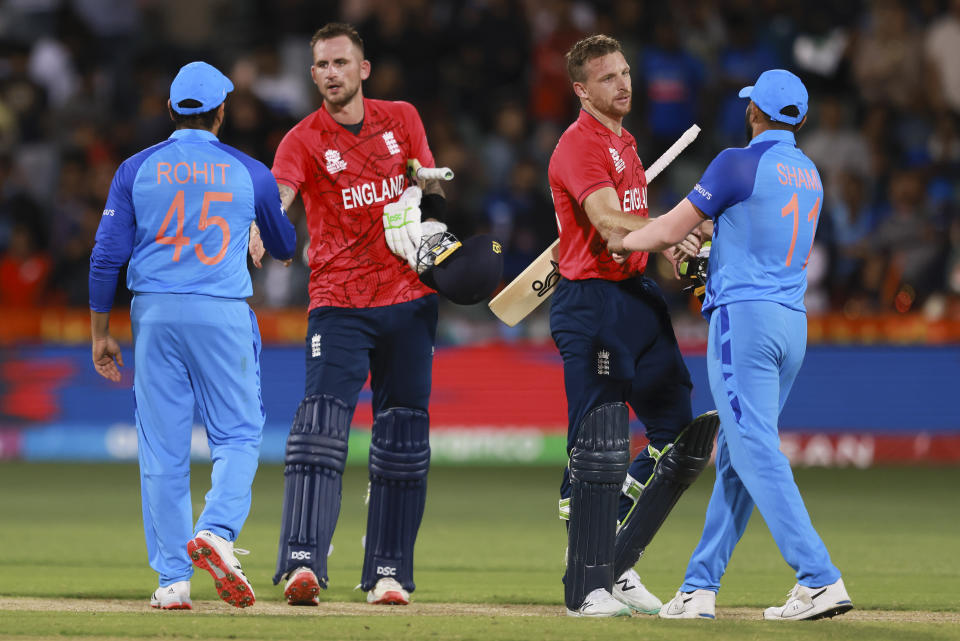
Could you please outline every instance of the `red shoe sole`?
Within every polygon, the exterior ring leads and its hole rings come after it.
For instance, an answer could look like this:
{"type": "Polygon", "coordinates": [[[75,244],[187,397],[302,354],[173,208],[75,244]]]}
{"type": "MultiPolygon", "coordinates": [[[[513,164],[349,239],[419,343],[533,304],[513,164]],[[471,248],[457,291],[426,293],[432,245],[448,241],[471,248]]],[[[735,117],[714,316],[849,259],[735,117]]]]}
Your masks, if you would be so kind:
{"type": "Polygon", "coordinates": [[[378,600],[369,602],[374,605],[408,605],[409,601],[398,591],[388,591],[378,600]]]}
{"type": "Polygon", "coordinates": [[[319,606],[319,601],[318,596],[320,589],[319,584],[315,576],[312,572],[304,571],[294,575],[293,579],[285,590],[284,595],[289,605],[298,606],[319,606]]]}
{"type": "Polygon", "coordinates": [[[224,562],[215,549],[202,539],[196,538],[187,543],[187,550],[195,566],[209,572],[213,578],[218,595],[221,599],[229,604],[239,608],[249,607],[256,603],[252,588],[243,577],[238,575],[228,566],[224,562]]]}
{"type": "Polygon", "coordinates": [[[183,602],[179,602],[165,606],[154,605],[150,606],[155,609],[170,610],[191,610],[192,608],[191,604],[183,602]]]}

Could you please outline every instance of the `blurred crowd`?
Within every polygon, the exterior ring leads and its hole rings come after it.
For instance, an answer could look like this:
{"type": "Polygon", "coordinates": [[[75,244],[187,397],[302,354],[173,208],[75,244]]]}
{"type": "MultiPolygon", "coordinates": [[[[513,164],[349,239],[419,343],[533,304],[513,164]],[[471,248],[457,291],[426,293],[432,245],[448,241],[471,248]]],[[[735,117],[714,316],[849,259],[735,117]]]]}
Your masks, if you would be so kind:
{"type": "MultiPolygon", "coordinates": [[[[802,77],[811,93],[809,120],[797,138],[819,168],[826,188],[817,239],[808,267],[810,312],[858,315],[920,310],[930,318],[960,317],[960,0],[887,0],[816,3],[782,0],[561,1],[557,0],[8,0],[0,5],[0,306],[87,305],[87,263],[113,172],[124,158],[167,137],[172,129],[166,108],[170,80],[183,63],[202,58],[224,70],[235,82],[221,139],[270,165],[278,141],[291,126],[320,104],[309,78],[309,37],[325,22],[341,19],[358,25],[374,70],[363,91],[368,97],[409,100],[419,108],[438,164],[453,168],[458,177],[447,185],[449,223],[457,235],[490,232],[505,246],[505,282],[512,278],[557,237],[545,170],[556,140],[578,110],[566,75],[563,54],[575,40],[599,31],[621,39],[633,73],[634,107],[625,124],[637,138],[640,157],[648,165],[694,122],[702,126],[702,136],[650,187],[651,214],[663,213],[687,193],[712,157],[724,147],[745,145],[744,101],[735,94],[767,68],[789,68],[802,77]]],[[[305,306],[308,269],[301,259],[287,269],[272,261],[255,274],[254,304],[266,307],[305,306]]],[[[483,305],[452,312],[453,341],[501,332],[483,305]]],[[[696,311],[660,260],[655,264],[678,316],[696,311]]],[[[301,245],[308,241],[300,210],[290,214],[299,224],[301,245]]],[[[534,321],[520,333],[536,333],[544,326],[534,321]]]]}

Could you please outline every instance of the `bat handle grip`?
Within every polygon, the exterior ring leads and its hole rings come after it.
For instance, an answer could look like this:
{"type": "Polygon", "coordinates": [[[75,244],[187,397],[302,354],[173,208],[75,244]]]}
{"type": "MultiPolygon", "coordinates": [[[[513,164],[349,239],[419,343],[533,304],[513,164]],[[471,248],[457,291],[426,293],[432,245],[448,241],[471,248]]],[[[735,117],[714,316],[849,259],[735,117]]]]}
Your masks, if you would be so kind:
{"type": "Polygon", "coordinates": [[[416,175],[419,180],[441,180],[448,181],[452,180],[454,176],[454,172],[450,169],[446,167],[434,168],[426,168],[422,167],[417,169],[416,175]]]}

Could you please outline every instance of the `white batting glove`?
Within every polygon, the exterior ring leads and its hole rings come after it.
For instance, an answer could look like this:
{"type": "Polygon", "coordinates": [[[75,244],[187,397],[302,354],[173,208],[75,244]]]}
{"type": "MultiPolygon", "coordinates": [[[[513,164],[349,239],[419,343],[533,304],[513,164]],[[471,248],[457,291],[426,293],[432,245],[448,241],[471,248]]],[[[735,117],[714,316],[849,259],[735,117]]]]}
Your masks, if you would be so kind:
{"type": "Polygon", "coordinates": [[[394,254],[406,260],[412,269],[416,269],[417,252],[422,234],[421,225],[421,212],[419,206],[422,194],[421,189],[416,186],[410,186],[402,193],[398,201],[385,205],[383,211],[383,220],[387,245],[394,254]]]}

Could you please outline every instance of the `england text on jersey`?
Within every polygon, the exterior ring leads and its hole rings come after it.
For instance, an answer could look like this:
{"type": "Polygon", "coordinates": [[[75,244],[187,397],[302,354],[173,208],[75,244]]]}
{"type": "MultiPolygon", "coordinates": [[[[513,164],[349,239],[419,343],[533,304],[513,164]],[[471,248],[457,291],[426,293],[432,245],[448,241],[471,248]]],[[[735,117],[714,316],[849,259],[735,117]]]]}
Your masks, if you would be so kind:
{"type": "Polygon", "coordinates": [[[404,188],[405,178],[402,173],[383,180],[363,183],[342,189],[343,207],[349,209],[360,206],[367,206],[377,203],[398,199],[404,188]]]}
{"type": "Polygon", "coordinates": [[[623,192],[622,199],[622,212],[647,211],[647,193],[646,186],[641,187],[634,187],[623,192]]]}

